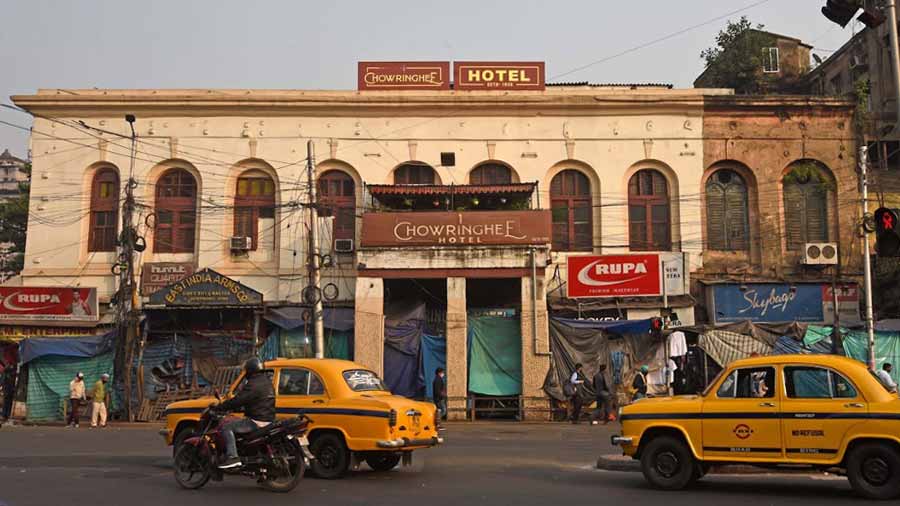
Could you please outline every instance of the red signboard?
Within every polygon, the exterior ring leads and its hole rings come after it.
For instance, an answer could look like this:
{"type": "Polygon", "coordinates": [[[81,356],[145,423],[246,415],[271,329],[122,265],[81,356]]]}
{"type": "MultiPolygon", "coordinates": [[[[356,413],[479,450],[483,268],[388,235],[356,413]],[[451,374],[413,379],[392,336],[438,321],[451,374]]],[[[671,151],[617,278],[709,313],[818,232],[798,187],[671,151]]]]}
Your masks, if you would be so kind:
{"type": "Polygon", "coordinates": [[[29,320],[58,321],[97,321],[99,317],[97,293],[96,288],[34,287],[11,287],[0,287],[0,320],[12,320],[16,321],[29,320]]]}
{"type": "Polygon", "coordinates": [[[361,241],[361,247],[386,246],[458,246],[481,245],[523,245],[546,244],[551,243],[551,215],[549,210],[532,210],[528,211],[492,211],[397,213],[364,213],[361,241]]]}
{"type": "Polygon", "coordinates": [[[362,91],[373,90],[450,90],[450,62],[358,62],[358,90],[362,91]]]}
{"type": "Polygon", "coordinates": [[[514,90],[545,90],[545,66],[544,62],[454,62],[454,88],[460,90],[489,90],[493,89],[514,90]]]}
{"type": "Polygon", "coordinates": [[[567,260],[567,294],[569,298],[592,297],[613,297],[658,296],[662,294],[659,254],[622,254],[624,255],[570,256],[567,260]]]}

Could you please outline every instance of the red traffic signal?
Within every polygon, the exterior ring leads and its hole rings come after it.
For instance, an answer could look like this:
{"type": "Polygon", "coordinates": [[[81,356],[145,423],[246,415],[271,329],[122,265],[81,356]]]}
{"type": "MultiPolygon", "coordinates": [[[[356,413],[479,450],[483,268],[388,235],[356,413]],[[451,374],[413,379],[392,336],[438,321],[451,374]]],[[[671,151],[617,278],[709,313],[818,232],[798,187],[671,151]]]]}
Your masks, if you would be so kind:
{"type": "Polygon", "coordinates": [[[831,21],[839,25],[843,28],[847,25],[859,9],[858,3],[851,0],[828,0],[826,4],[822,9],[822,14],[831,21]]]}
{"type": "Polygon", "coordinates": [[[878,256],[889,257],[893,257],[900,256],[900,222],[898,222],[898,214],[895,210],[888,208],[879,208],[874,213],[876,240],[876,252],[878,256]]]}

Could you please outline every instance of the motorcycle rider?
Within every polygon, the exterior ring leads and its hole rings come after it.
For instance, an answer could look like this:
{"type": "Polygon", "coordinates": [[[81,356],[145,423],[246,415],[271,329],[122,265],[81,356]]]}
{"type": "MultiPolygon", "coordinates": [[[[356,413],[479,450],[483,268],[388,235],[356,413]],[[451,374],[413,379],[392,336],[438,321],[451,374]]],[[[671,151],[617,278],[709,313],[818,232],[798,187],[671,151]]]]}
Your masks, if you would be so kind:
{"type": "Polygon", "coordinates": [[[238,455],[236,441],[235,432],[244,433],[266,426],[275,421],[275,394],[272,382],[268,375],[264,373],[263,364],[259,358],[253,356],[244,363],[245,377],[244,384],[234,397],[219,404],[215,409],[224,412],[243,410],[244,418],[227,424],[223,428],[223,433],[226,443],[226,458],[218,467],[222,469],[241,467],[241,461],[238,455]]]}

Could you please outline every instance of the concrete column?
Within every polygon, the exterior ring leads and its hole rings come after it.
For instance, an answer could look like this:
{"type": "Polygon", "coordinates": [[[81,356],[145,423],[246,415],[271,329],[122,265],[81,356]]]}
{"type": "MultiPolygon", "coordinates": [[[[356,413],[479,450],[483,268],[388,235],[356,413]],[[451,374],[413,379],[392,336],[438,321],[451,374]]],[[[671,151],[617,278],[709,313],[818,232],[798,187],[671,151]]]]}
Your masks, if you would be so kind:
{"type": "Polygon", "coordinates": [[[464,420],[466,416],[466,398],[468,390],[468,368],[466,294],[466,278],[447,278],[447,316],[446,321],[447,357],[448,420],[464,420]]]}
{"type": "Polygon", "coordinates": [[[354,361],[383,376],[384,326],[384,301],[383,278],[374,278],[358,277],[356,281],[355,302],[354,361]]]}
{"type": "Polygon", "coordinates": [[[537,302],[533,296],[532,278],[528,276],[521,279],[521,308],[522,358],[522,392],[526,420],[549,420],[549,399],[543,391],[542,387],[550,365],[549,326],[545,289],[545,279],[539,276],[536,280],[537,302]]]}

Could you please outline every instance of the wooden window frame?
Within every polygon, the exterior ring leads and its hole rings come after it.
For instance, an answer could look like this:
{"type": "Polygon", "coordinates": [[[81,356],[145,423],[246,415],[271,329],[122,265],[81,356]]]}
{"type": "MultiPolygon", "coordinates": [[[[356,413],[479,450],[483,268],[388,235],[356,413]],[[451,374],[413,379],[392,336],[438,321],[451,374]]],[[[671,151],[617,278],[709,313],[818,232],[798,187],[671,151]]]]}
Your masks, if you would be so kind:
{"type": "Polygon", "coordinates": [[[469,179],[469,184],[476,185],[499,185],[512,184],[513,180],[513,174],[511,169],[504,164],[491,162],[486,162],[477,166],[470,172],[469,179]]]}
{"type": "Polygon", "coordinates": [[[196,179],[188,170],[181,168],[172,168],[164,172],[156,183],[155,192],[155,205],[156,215],[154,239],[154,253],[194,253],[197,239],[196,235],[197,225],[197,203],[198,185],[196,179]],[[181,245],[179,240],[180,234],[191,234],[190,246],[181,245]],[[171,213],[171,223],[161,223],[159,214],[163,212],[171,213]],[[160,240],[162,230],[169,230],[171,242],[167,244],[160,240]],[[192,220],[188,223],[183,220],[184,213],[192,213],[192,220]],[[175,177],[174,185],[166,182],[166,177],[175,177]],[[163,193],[174,193],[169,196],[163,193]],[[190,195],[183,195],[187,191],[190,195]]]}
{"type": "Polygon", "coordinates": [[[830,220],[829,213],[831,205],[831,197],[829,189],[820,187],[821,183],[815,183],[810,181],[805,183],[793,182],[785,183],[783,187],[783,204],[785,212],[784,221],[784,228],[785,246],[787,251],[802,251],[805,243],[829,242],[832,235],[830,228],[830,220]],[[813,233],[809,229],[809,222],[808,218],[810,199],[814,198],[816,193],[821,194],[822,216],[822,231],[823,237],[809,237],[813,233]],[[787,201],[792,198],[789,194],[791,186],[796,186],[799,193],[798,198],[802,208],[800,212],[796,213],[792,212],[787,201]],[[798,226],[799,232],[799,237],[792,237],[791,230],[791,220],[797,220],[801,220],[798,226]]]}
{"type": "Polygon", "coordinates": [[[267,174],[253,170],[243,173],[238,178],[235,185],[233,233],[237,237],[251,237],[252,246],[249,251],[257,251],[259,246],[259,219],[266,209],[274,218],[275,198],[275,184],[273,178],[267,174]],[[242,183],[246,182],[245,188],[252,188],[254,182],[261,182],[261,192],[257,195],[241,193],[242,183]],[[244,222],[249,219],[249,223],[244,222]]]}
{"type": "MultiPolygon", "coordinates": [[[[563,208],[567,209],[567,217],[566,221],[567,235],[565,244],[553,237],[551,237],[553,250],[560,251],[593,251],[593,215],[592,186],[590,179],[587,175],[576,169],[564,169],[555,175],[551,181],[550,190],[551,210],[563,208]],[[580,243],[576,239],[576,232],[575,209],[589,208],[587,224],[590,231],[589,241],[580,243]],[[579,179],[587,187],[587,193],[578,193],[579,179]],[[570,185],[576,188],[567,188],[566,179],[570,175],[574,176],[570,185]],[[554,191],[555,184],[559,177],[560,192],[554,191]]],[[[558,224],[554,222],[552,226],[558,224]]],[[[550,235],[555,236],[555,232],[550,235]]]]}
{"type": "Polygon", "coordinates": [[[750,247],[749,204],[749,187],[743,175],[735,169],[724,167],[714,171],[707,179],[704,189],[706,199],[704,211],[706,215],[706,245],[709,250],[718,251],[730,251],[734,252],[749,251],[750,247]],[[733,222],[729,218],[729,211],[735,211],[728,206],[728,188],[739,186],[743,191],[741,218],[745,236],[741,239],[731,237],[729,225],[733,222]],[[721,188],[722,194],[722,229],[717,231],[712,229],[713,225],[710,215],[712,202],[710,194],[710,186],[717,186],[721,188]],[[719,176],[725,172],[730,173],[732,178],[737,178],[739,184],[732,181],[725,183],[719,182],[719,176]],[[733,243],[742,241],[744,243],[742,247],[738,247],[733,243]],[[719,245],[720,242],[723,247],[713,247],[719,245]]]}
{"type": "Polygon", "coordinates": [[[397,167],[394,171],[393,177],[395,185],[433,185],[437,184],[437,174],[433,167],[427,164],[411,163],[404,163],[397,167]]]}
{"type": "Polygon", "coordinates": [[[356,225],[356,182],[350,174],[338,169],[332,169],[323,173],[317,180],[317,198],[320,208],[320,216],[333,216],[332,240],[355,239],[356,225]],[[337,188],[338,194],[331,190],[337,188]],[[344,219],[349,215],[352,219],[344,219]]]}
{"type": "Polygon", "coordinates": [[[629,250],[634,251],[671,251],[673,246],[672,235],[672,208],[669,195],[669,183],[664,174],[658,170],[651,168],[639,170],[629,178],[628,191],[628,213],[629,235],[629,250]],[[631,212],[633,208],[643,208],[645,217],[643,223],[646,228],[645,238],[635,238],[631,232],[631,212]],[[658,227],[664,227],[666,234],[666,242],[658,245],[654,240],[654,229],[658,227]],[[654,220],[653,206],[663,206],[667,207],[666,220],[654,220]],[[654,193],[653,180],[655,176],[659,177],[665,186],[665,193],[661,195],[654,193]],[[647,194],[642,192],[641,176],[649,176],[651,193],[647,194]],[[632,182],[637,178],[636,182],[638,193],[632,193],[632,182]]]}
{"type": "Polygon", "coordinates": [[[91,187],[90,220],[89,227],[88,252],[116,252],[117,241],[119,196],[119,175],[115,169],[106,167],[96,171],[93,177],[91,187]],[[104,185],[110,185],[108,196],[101,196],[101,190],[104,185]],[[101,215],[106,218],[101,220],[101,215]],[[104,220],[104,225],[99,223],[104,220]]]}

